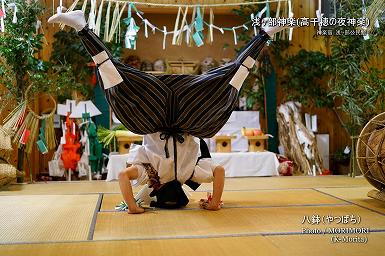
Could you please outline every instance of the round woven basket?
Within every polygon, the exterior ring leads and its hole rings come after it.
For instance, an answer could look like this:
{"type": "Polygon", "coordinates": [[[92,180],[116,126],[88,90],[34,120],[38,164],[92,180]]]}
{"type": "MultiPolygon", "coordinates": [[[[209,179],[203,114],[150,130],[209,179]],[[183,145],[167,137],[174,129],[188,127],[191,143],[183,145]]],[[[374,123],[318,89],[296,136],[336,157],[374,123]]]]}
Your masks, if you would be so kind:
{"type": "Polygon", "coordinates": [[[385,189],[385,113],[383,113],[378,115],[369,121],[362,130],[357,142],[357,157],[358,165],[362,173],[369,183],[381,191],[385,189]]]}
{"type": "Polygon", "coordinates": [[[0,188],[7,185],[12,182],[15,182],[16,180],[17,173],[17,169],[12,165],[8,163],[5,159],[1,158],[0,159],[0,188]]]}

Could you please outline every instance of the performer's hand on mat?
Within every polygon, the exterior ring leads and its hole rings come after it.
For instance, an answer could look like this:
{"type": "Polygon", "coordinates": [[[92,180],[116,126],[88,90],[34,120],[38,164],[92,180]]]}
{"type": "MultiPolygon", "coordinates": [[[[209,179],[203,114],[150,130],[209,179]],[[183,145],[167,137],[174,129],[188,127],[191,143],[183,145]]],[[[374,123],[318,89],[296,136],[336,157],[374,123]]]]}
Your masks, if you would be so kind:
{"type": "Polygon", "coordinates": [[[128,207],[130,208],[126,211],[130,214],[140,214],[145,212],[144,208],[142,208],[138,206],[135,205],[134,207],[128,207]]]}
{"type": "Polygon", "coordinates": [[[221,203],[215,203],[215,202],[204,199],[201,199],[199,203],[200,208],[207,210],[216,211],[217,211],[221,209],[221,203]]]}

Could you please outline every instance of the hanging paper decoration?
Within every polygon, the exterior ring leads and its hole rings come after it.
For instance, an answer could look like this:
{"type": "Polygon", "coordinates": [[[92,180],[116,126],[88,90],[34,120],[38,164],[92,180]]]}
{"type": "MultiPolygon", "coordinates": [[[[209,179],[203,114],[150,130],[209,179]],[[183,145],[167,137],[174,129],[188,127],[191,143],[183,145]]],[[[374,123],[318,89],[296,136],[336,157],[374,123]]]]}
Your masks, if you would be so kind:
{"type": "Polygon", "coordinates": [[[106,42],[108,42],[109,35],[110,19],[111,2],[111,0],[108,4],[106,14],[105,24],[104,39],[102,39],[106,42]]]}
{"type": "Polygon", "coordinates": [[[195,28],[194,27],[194,22],[195,20],[197,7],[194,7],[193,10],[191,20],[191,26],[190,24],[189,29],[186,34],[186,42],[189,47],[192,47],[193,45],[193,33],[195,32],[193,32],[195,28]]]}
{"type": "MultiPolygon", "coordinates": [[[[257,26],[253,26],[254,36],[258,35],[257,34],[257,26]]],[[[255,19],[255,17],[254,13],[251,13],[250,18],[253,23],[255,19]]]]}
{"type": "Polygon", "coordinates": [[[82,7],[82,12],[85,13],[86,11],[87,6],[88,2],[88,0],[84,0],[82,7]]]}
{"type": "Polygon", "coordinates": [[[40,128],[39,131],[38,139],[37,144],[39,150],[42,154],[46,154],[48,151],[48,149],[46,145],[45,132],[46,124],[45,120],[42,120],[42,123],[40,128]]]}
{"type": "MultiPolygon", "coordinates": [[[[35,113],[28,105],[27,101],[28,97],[28,93],[31,87],[26,88],[25,97],[26,100],[19,105],[5,118],[3,127],[8,131],[10,131],[13,138],[13,142],[20,148],[24,147],[26,153],[30,154],[33,146],[38,135],[39,129],[39,121],[41,121],[43,128],[40,132],[41,137],[39,137],[39,140],[42,140],[48,149],[53,149],[56,145],[55,133],[53,128],[54,124],[53,116],[56,111],[56,102],[51,95],[51,99],[55,105],[51,113],[47,115],[40,116],[35,113]]],[[[42,150],[43,153],[46,150],[42,150]]]]}
{"type": "Polygon", "coordinates": [[[98,36],[100,36],[100,31],[102,16],[103,12],[103,8],[104,0],[102,0],[99,6],[98,14],[97,17],[95,27],[95,34],[98,36]]]}
{"type": "Polygon", "coordinates": [[[5,4],[5,0],[1,0],[1,11],[2,15],[0,15],[2,18],[6,18],[6,11],[5,4]]]}
{"type": "Polygon", "coordinates": [[[235,27],[232,28],[234,43],[234,45],[237,45],[237,36],[235,27]]]}
{"type": "Polygon", "coordinates": [[[133,4],[129,4],[128,9],[128,15],[126,19],[123,19],[123,21],[127,26],[127,28],[125,36],[125,47],[129,49],[136,49],[136,44],[137,34],[140,28],[136,24],[134,19],[131,14],[133,4]]]}
{"type": "Polygon", "coordinates": [[[148,38],[148,26],[150,27],[154,35],[156,27],[152,24],[146,19],[143,19],[143,21],[145,28],[145,37],[148,38]]]}
{"type": "MultiPolygon", "coordinates": [[[[322,12],[322,5],[321,0],[318,0],[318,9],[316,11],[316,15],[318,22],[318,26],[319,26],[318,30],[320,33],[322,28],[321,24],[323,23],[321,23],[323,15],[322,12]]],[[[289,6],[289,10],[290,10],[291,10],[290,4],[289,6]]],[[[289,16],[290,15],[290,11],[289,12],[289,16]]]]}
{"type": "Polygon", "coordinates": [[[50,114],[46,116],[45,117],[46,122],[45,131],[45,135],[46,145],[48,149],[48,150],[52,150],[56,148],[57,143],[55,129],[53,123],[54,125],[54,118],[55,120],[54,114],[50,114]]]}
{"type": "Polygon", "coordinates": [[[5,32],[5,25],[4,20],[6,16],[5,4],[5,0],[1,0],[0,18],[0,26],[1,32],[5,32]]]}
{"type": "Polygon", "coordinates": [[[178,10],[177,17],[175,22],[173,36],[172,41],[172,45],[175,45],[176,43],[177,36],[177,32],[179,27],[179,23],[180,15],[182,11],[181,7],[179,7],[178,10]]]}
{"type": "Polygon", "coordinates": [[[213,34],[214,18],[214,14],[212,8],[210,8],[209,18],[209,22],[208,26],[209,28],[208,30],[207,43],[212,44],[214,39],[213,38],[213,34]]]}
{"type": "MultiPolygon", "coordinates": [[[[57,13],[62,13],[63,7],[62,0],[60,0],[59,5],[57,8],[57,13]]],[[[53,5],[54,7],[54,2],[53,5]]]]}
{"type": "Polygon", "coordinates": [[[124,4],[120,12],[119,11],[119,2],[117,2],[115,8],[113,15],[113,18],[111,26],[109,33],[108,42],[112,42],[110,41],[112,40],[117,28],[118,28],[118,24],[120,24],[120,20],[124,10],[127,4],[128,3],[124,3],[124,4]]]}
{"type": "Polygon", "coordinates": [[[265,5],[266,11],[266,17],[270,17],[270,7],[269,2],[266,2],[266,7],[265,5]]]}
{"type": "Polygon", "coordinates": [[[183,16],[181,24],[177,34],[176,44],[179,45],[183,44],[182,43],[183,36],[183,32],[187,31],[189,28],[189,26],[187,24],[186,26],[187,20],[188,7],[187,6],[184,12],[183,11],[183,16]]]}
{"type": "Polygon", "coordinates": [[[195,31],[196,31],[193,36],[194,41],[197,47],[199,47],[203,45],[203,33],[202,31],[204,30],[203,23],[203,19],[201,14],[200,7],[198,7],[196,11],[196,17],[194,23],[195,31]]]}
{"type": "Polygon", "coordinates": [[[94,31],[95,31],[96,25],[96,0],[90,0],[91,5],[88,21],[89,28],[94,31]]]}
{"type": "MultiPolygon", "coordinates": [[[[362,0],[362,4],[363,6],[362,11],[362,15],[364,19],[367,17],[367,12],[365,4],[365,0],[362,0]]],[[[369,33],[367,33],[363,36],[364,40],[366,40],[370,39],[369,33]]],[[[361,29],[365,29],[364,27],[361,29]]]]}
{"type": "Polygon", "coordinates": [[[26,110],[26,101],[24,101],[18,105],[14,110],[10,112],[8,116],[4,119],[4,123],[3,128],[8,131],[10,131],[14,135],[18,128],[20,126],[24,119],[26,110]]]}
{"type": "Polygon", "coordinates": [[[163,26],[163,50],[166,49],[166,42],[167,32],[168,34],[166,27],[167,26],[163,26]]]}
{"type": "MultiPolygon", "coordinates": [[[[292,11],[292,7],[291,0],[288,0],[288,16],[289,18],[293,18],[294,17],[294,13],[292,11]]],[[[292,41],[293,29],[294,28],[290,28],[289,31],[289,41],[292,41]]],[[[323,15],[324,14],[321,14],[321,20],[323,15]]]]}
{"type": "MultiPolygon", "coordinates": [[[[256,2],[227,3],[222,6],[254,5],[265,4],[264,8],[257,14],[251,14],[251,20],[241,25],[230,28],[219,27],[214,24],[214,12],[210,7],[209,19],[209,23],[204,21],[204,6],[221,6],[221,4],[206,4],[202,7],[194,4],[189,5],[177,4],[165,4],[165,6],[173,6],[178,7],[178,11],[173,31],[167,32],[167,28],[163,26],[163,29],[156,27],[147,19],[143,17],[141,12],[136,9],[135,4],[140,4],[162,6],[162,4],[142,2],[131,2],[115,0],[101,0],[99,7],[97,6],[98,0],[90,0],[91,7],[87,23],[91,29],[93,29],[96,35],[100,36],[100,30],[102,19],[104,2],[108,1],[108,4],[105,16],[105,25],[103,42],[111,42],[114,38],[117,43],[120,41],[121,28],[120,19],[128,3],[128,17],[123,20],[127,27],[124,38],[125,47],[131,49],[136,49],[136,44],[138,35],[139,27],[133,18],[131,12],[132,7],[144,26],[144,35],[148,39],[148,27],[150,27],[153,33],[157,30],[163,33],[163,49],[166,49],[166,39],[167,35],[172,34],[172,45],[181,45],[184,37],[188,47],[194,44],[199,47],[204,44],[204,37],[203,32],[205,24],[208,28],[206,43],[213,43],[213,32],[215,28],[224,34],[224,30],[233,31],[234,44],[237,44],[237,34],[236,30],[251,24],[253,20],[257,17],[261,18],[266,11],[266,17],[270,17],[270,1],[256,2]],[[188,7],[193,7],[191,19],[191,23],[187,23],[188,7]],[[113,2],[115,5],[112,15],[112,21],[110,21],[111,15],[111,9],[113,2]]],[[[278,19],[280,12],[281,2],[285,2],[288,9],[288,17],[293,19],[292,6],[291,0],[275,0],[272,2],[278,2],[277,7],[276,16],[278,19]]],[[[67,12],[73,10],[80,0],[75,0],[72,5],[68,8],[67,12]]],[[[81,8],[84,13],[88,5],[88,0],[84,0],[81,8]]],[[[291,41],[293,28],[290,28],[289,35],[291,41]]],[[[317,17],[320,18],[321,12],[317,9],[317,17]]],[[[254,27],[254,35],[257,35],[258,29],[254,27]]],[[[65,26],[61,24],[61,29],[65,26]]]]}
{"type": "Polygon", "coordinates": [[[91,167],[91,171],[94,172],[100,171],[102,167],[103,161],[102,145],[99,141],[97,136],[97,132],[96,125],[91,121],[89,124],[88,128],[89,148],[89,162],[91,167]]]}
{"type": "Polygon", "coordinates": [[[112,17],[112,22],[108,38],[108,42],[112,42],[111,41],[115,33],[117,27],[116,23],[118,23],[119,9],[119,2],[116,2],[112,17]]]}

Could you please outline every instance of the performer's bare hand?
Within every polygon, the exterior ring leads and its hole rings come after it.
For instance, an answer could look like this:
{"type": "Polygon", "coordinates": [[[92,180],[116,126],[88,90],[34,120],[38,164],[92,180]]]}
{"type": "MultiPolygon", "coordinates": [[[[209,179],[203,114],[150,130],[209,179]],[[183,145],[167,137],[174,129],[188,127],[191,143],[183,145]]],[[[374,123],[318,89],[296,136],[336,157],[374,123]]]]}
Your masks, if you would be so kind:
{"type": "Polygon", "coordinates": [[[220,210],[221,208],[221,203],[216,203],[212,201],[209,201],[205,199],[201,199],[199,203],[200,208],[207,210],[216,211],[220,210]]]}
{"type": "Polygon", "coordinates": [[[137,206],[133,207],[131,209],[131,207],[126,211],[130,214],[140,214],[145,212],[144,208],[138,207],[140,206],[137,206]]]}

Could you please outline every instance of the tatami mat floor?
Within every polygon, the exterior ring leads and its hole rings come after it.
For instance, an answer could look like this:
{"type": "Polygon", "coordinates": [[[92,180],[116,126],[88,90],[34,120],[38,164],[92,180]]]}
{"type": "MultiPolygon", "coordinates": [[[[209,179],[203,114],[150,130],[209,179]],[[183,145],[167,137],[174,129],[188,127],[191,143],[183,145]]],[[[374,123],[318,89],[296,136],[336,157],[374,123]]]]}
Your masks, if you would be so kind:
{"type": "Polygon", "coordinates": [[[198,201],[211,189],[210,185],[201,186],[198,192],[192,192],[190,203],[184,210],[157,210],[135,215],[115,211],[114,206],[122,200],[117,182],[52,182],[10,186],[4,191],[0,191],[0,255],[177,255],[343,255],[377,255],[385,250],[385,203],[366,197],[367,192],[373,188],[362,177],[354,178],[339,176],[327,176],[323,177],[291,177],[235,178],[227,179],[223,196],[224,206],[222,210],[217,212],[209,212],[198,209],[198,201]],[[307,234],[304,229],[309,230],[346,227],[370,229],[368,234],[337,235],[341,237],[349,236],[350,242],[332,243],[332,234],[307,234]],[[360,223],[338,224],[343,216],[358,219],[360,223]],[[321,216],[320,223],[316,224],[309,223],[317,216],[321,216]],[[368,238],[364,244],[353,242],[362,237],[368,238]],[[333,217],[332,223],[326,223],[323,217],[333,217]]]}

